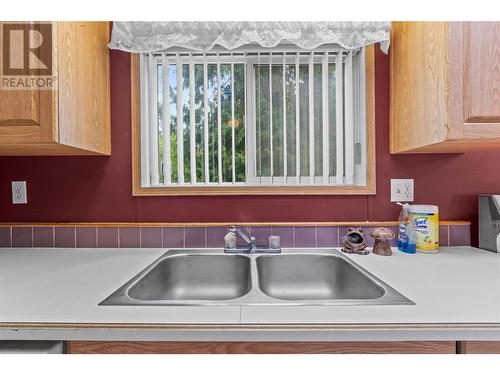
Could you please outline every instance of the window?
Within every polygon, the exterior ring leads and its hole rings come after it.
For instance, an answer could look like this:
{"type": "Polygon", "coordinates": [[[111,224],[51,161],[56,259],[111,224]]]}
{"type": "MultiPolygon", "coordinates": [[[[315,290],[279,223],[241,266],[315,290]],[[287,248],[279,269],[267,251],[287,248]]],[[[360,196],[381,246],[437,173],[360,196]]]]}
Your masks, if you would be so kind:
{"type": "Polygon", "coordinates": [[[369,140],[373,142],[367,119],[367,93],[371,86],[366,84],[365,48],[349,51],[334,47],[310,51],[296,50],[281,47],[281,49],[266,50],[200,53],[172,52],[157,54],[141,54],[138,75],[140,85],[140,126],[138,146],[140,189],[147,188],[166,193],[170,190],[183,193],[208,191],[215,192],[284,192],[330,193],[338,192],[371,193],[372,170],[369,140]]]}

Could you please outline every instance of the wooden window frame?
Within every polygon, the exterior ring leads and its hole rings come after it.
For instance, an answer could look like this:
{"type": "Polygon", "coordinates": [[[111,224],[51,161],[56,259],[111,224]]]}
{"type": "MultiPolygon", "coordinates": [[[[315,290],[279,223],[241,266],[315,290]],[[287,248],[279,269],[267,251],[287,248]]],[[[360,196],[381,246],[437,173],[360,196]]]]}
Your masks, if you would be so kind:
{"type": "Polygon", "coordinates": [[[366,128],[367,154],[367,185],[363,186],[227,186],[165,187],[141,187],[141,164],[140,159],[141,155],[140,128],[140,93],[139,54],[131,54],[131,119],[132,159],[132,196],[181,196],[204,195],[372,195],[376,194],[376,186],[375,179],[376,174],[375,151],[375,56],[374,45],[366,47],[365,53],[366,101],[366,128]]]}

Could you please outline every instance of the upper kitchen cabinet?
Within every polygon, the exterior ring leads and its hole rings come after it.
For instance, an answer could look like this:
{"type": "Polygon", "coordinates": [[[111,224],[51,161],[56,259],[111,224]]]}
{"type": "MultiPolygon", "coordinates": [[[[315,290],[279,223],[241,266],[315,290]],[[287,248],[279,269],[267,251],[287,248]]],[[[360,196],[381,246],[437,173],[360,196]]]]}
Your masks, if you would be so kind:
{"type": "Polygon", "coordinates": [[[62,22],[40,23],[13,23],[1,22],[0,27],[0,39],[2,55],[0,94],[0,155],[111,155],[109,51],[107,45],[110,38],[110,24],[106,22],[62,22]]]}
{"type": "Polygon", "coordinates": [[[461,152],[484,147],[500,147],[500,22],[393,22],[390,58],[390,153],[428,153],[461,152]]]}

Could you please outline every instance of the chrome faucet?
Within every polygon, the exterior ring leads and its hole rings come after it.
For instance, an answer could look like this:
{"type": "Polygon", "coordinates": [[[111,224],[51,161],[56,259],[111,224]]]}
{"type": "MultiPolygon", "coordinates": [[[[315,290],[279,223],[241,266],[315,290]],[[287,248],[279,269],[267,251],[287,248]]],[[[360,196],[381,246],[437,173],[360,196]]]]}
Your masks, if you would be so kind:
{"type": "Polygon", "coordinates": [[[230,232],[239,235],[245,242],[249,250],[255,249],[256,245],[256,239],[254,236],[250,236],[249,233],[242,229],[234,226],[230,227],[230,232]]]}
{"type": "Polygon", "coordinates": [[[256,243],[256,237],[252,236],[245,230],[236,226],[232,226],[226,238],[232,234],[234,237],[234,247],[225,246],[224,252],[229,253],[254,253],[258,252],[267,253],[281,253],[281,247],[276,248],[272,248],[268,246],[258,247],[256,243]],[[240,236],[245,243],[246,247],[236,247],[236,236],[240,236]]]}

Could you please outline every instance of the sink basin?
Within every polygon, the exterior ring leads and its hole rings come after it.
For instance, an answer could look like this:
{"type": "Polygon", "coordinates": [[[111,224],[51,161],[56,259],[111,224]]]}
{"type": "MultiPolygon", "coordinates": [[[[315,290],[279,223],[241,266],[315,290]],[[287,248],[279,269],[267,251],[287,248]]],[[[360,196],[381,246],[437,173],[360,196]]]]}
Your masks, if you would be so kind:
{"type": "Polygon", "coordinates": [[[128,293],[130,297],[140,300],[226,300],[238,298],[247,293],[251,288],[250,265],[250,258],[238,255],[231,256],[195,254],[191,255],[183,255],[167,258],[158,263],[131,287],[128,293]]]}
{"type": "Polygon", "coordinates": [[[265,255],[257,258],[257,267],[259,278],[259,287],[266,294],[274,298],[289,300],[361,299],[371,299],[378,298],[384,295],[384,290],[369,278],[344,259],[337,256],[317,254],[283,254],[279,255],[265,255]]]}
{"type": "Polygon", "coordinates": [[[413,302],[361,267],[351,259],[335,249],[284,249],[282,254],[225,254],[222,249],[171,249],[105,299],[99,305],[215,305],[234,306],[257,305],[388,305],[413,304],[413,302]]]}
{"type": "MultiPolygon", "coordinates": [[[[188,254],[162,258],[145,271],[126,291],[125,296],[139,301],[164,303],[168,302],[196,300],[206,300],[219,301],[236,299],[248,293],[251,288],[250,258],[240,255],[194,254],[188,254]]],[[[122,292],[118,297],[125,297],[122,292]]],[[[107,304],[105,300],[102,304],[107,304]]]]}

